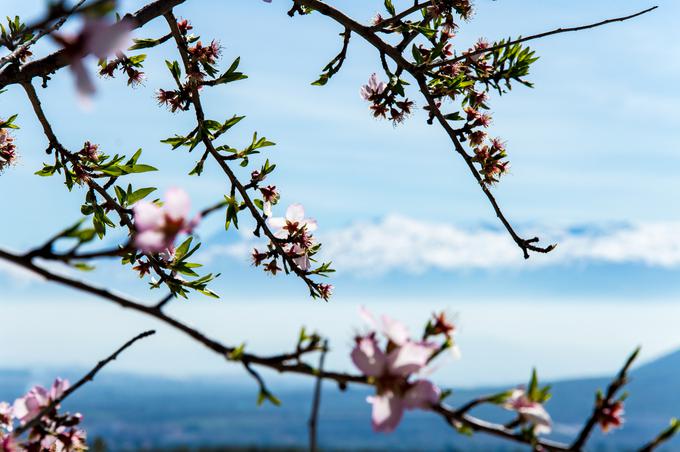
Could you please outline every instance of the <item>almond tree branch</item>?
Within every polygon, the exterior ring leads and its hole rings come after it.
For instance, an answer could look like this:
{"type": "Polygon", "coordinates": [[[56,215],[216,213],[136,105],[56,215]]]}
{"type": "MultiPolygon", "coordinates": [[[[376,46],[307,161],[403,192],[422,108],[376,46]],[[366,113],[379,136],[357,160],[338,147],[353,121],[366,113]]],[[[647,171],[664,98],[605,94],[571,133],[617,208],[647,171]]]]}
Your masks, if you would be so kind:
{"type": "MultiPolygon", "coordinates": [[[[114,303],[121,307],[143,313],[164,323],[182,332],[225,359],[240,362],[247,368],[254,364],[284,373],[294,373],[334,381],[343,389],[348,383],[368,385],[373,385],[366,376],[322,370],[300,361],[300,357],[317,349],[303,349],[293,353],[264,357],[248,353],[241,353],[237,358],[229,359],[237,348],[226,346],[217,341],[206,336],[197,330],[166,314],[156,307],[148,306],[103,288],[97,287],[81,281],[53,273],[33,263],[30,258],[0,249],[0,259],[10,262],[54,282],[101,298],[114,303]]],[[[527,444],[527,439],[516,434],[502,425],[485,421],[440,404],[433,407],[433,411],[440,414],[450,423],[462,423],[473,430],[490,434],[514,441],[527,444]]],[[[547,450],[558,451],[570,450],[568,446],[538,438],[535,442],[547,450]]]]}
{"type": "Polygon", "coordinates": [[[101,361],[77,382],[72,386],[65,390],[61,396],[52,401],[44,408],[31,420],[15,429],[13,433],[13,437],[18,437],[30,430],[39,423],[42,418],[56,408],[60,403],[86,383],[92,381],[98,372],[111,362],[117,359],[118,356],[137,341],[155,334],[155,330],[150,330],[139,334],[127,342],[112,354],[105,359],[101,361]]]}
{"type": "MultiPolygon", "coordinates": [[[[255,205],[247,190],[227,163],[215,148],[210,137],[203,133],[202,138],[203,143],[209,153],[227,176],[231,184],[238,192],[258,227],[272,243],[282,258],[293,272],[306,283],[313,297],[319,293],[318,284],[313,281],[304,270],[300,269],[291,255],[284,250],[280,239],[276,237],[255,205]]],[[[174,38],[186,72],[190,74],[191,68],[190,61],[186,44],[177,26],[177,20],[171,10],[164,15],[174,38]]],[[[194,109],[199,130],[204,130],[205,114],[203,109],[199,92],[196,86],[190,86],[191,99],[194,109]]]]}
{"type": "Polygon", "coordinates": [[[520,43],[538,39],[557,34],[586,30],[617,22],[621,22],[629,20],[655,10],[659,6],[654,6],[633,14],[621,17],[609,19],[592,24],[574,27],[560,28],[545,32],[521,38],[501,44],[476,51],[470,52],[464,55],[446,60],[436,62],[429,65],[430,68],[441,66],[464,60],[468,57],[483,53],[491,52],[520,43]]]}
{"type": "Polygon", "coordinates": [[[571,450],[578,451],[582,450],[594,428],[600,418],[603,409],[611,404],[618,391],[628,382],[628,371],[639,353],[640,349],[639,346],[629,357],[613,381],[609,384],[605,396],[601,399],[598,397],[591,415],[586,422],[575,441],[571,444],[571,450]]]}
{"type": "Polygon", "coordinates": [[[462,156],[476,181],[480,184],[481,189],[491,204],[496,214],[512,238],[522,251],[525,258],[529,258],[529,251],[547,253],[553,250],[555,245],[537,246],[538,238],[525,239],[519,236],[505,216],[489,188],[483,182],[470,156],[466,152],[455,131],[450,125],[435,103],[423,73],[423,68],[415,66],[405,59],[400,50],[383,41],[370,29],[360,24],[343,13],[325,3],[318,0],[293,0],[298,4],[309,7],[330,18],[361,36],[374,46],[380,53],[389,56],[398,66],[407,72],[417,80],[421,93],[425,98],[432,112],[446,132],[454,146],[455,150],[462,156]]]}
{"type": "MultiPolygon", "coordinates": [[[[105,288],[97,287],[76,279],[54,273],[34,263],[32,259],[26,256],[0,249],[0,259],[7,261],[41,276],[47,280],[93,295],[114,303],[123,308],[133,310],[150,316],[182,332],[214,352],[226,359],[237,348],[223,345],[217,341],[206,336],[197,330],[166,314],[156,306],[148,306],[105,288]]],[[[316,370],[311,366],[299,361],[300,356],[316,350],[303,349],[298,352],[268,357],[263,357],[247,353],[243,353],[237,360],[249,364],[261,365],[280,372],[289,372],[307,375],[316,376],[316,370]]],[[[351,383],[369,383],[365,376],[323,371],[321,374],[323,378],[330,379],[342,384],[351,383]]]]}

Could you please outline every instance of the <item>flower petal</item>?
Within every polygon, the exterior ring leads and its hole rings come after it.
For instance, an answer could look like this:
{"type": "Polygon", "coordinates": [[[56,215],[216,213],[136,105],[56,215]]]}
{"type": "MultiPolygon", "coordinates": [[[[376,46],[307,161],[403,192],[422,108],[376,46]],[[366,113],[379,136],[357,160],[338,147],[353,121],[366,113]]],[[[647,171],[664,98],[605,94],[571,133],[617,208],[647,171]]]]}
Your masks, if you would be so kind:
{"type": "Polygon", "coordinates": [[[163,226],[164,220],[162,209],[155,204],[147,201],[138,201],[133,208],[135,229],[139,232],[143,232],[147,230],[157,229],[163,226]]]}
{"type": "Polygon", "coordinates": [[[126,50],[131,43],[130,32],[133,28],[131,23],[125,19],[112,24],[103,19],[86,19],[83,31],[83,35],[85,38],[85,50],[86,54],[93,53],[98,59],[106,59],[109,55],[126,50]]]}
{"type": "Polygon", "coordinates": [[[422,409],[428,409],[439,401],[441,392],[439,388],[431,382],[427,380],[416,380],[413,384],[404,394],[403,399],[404,405],[406,409],[413,409],[417,408],[422,409]]]}
{"type": "Polygon", "coordinates": [[[384,315],[381,317],[383,325],[383,334],[391,341],[397,345],[401,346],[402,345],[409,341],[410,334],[406,326],[402,323],[398,321],[393,319],[386,315],[384,315]]]}
{"type": "Polygon", "coordinates": [[[363,321],[369,325],[372,329],[377,329],[377,323],[373,315],[366,307],[362,305],[359,309],[359,314],[363,321]]]}
{"type": "Polygon", "coordinates": [[[286,219],[292,222],[302,222],[304,218],[304,208],[302,204],[296,203],[297,204],[292,204],[287,208],[286,215],[286,219]]]}
{"type": "Polygon", "coordinates": [[[148,253],[155,253],[163,251],[168,247],[165,235],[158,231],[149,230],[136,234],[134,241],[137,248],[142,251],[148,253]]]}
{"type": "Polygon", "coordinates": [[[404,407],[401,399],[395,396],[390,392],[366,398],[368,403],[372,404],[372,425],[375,432],[392,432],[398,425],[403,415],[404,407]]]}
{"type": "Polygon", "coordinates": [[[424,368],[428,360],[435,350],[436,345],[411,342],[406,343],[392,350],[387,357],[388,374],[398,376],[407,376],[417,372],[424,368]]]}
{"type": "Polygon", "coordinates": [[[167,215],[174,220],[181,220],[186,218],[189,214],[191,204],[189,196],[184,190],[177,188],[170,188],[165,195],[165,202],[163,208],[167,215]]]}
{"type": "Polygon", "coordinates": [[[307,219],[303,219],[301,223],[305,228],[308,233],[314,232],[317,228],[318,227],[317,222],[315,219],[309,218],[305,218],[307,219]]]}
{"type": "Polygon", "coordinates": [[[357,338],[357,343],[351,353],[351,358],[356,367],[365,375],[376,377],[382,375],[385,369],[386,359],[385,355],[379,347],[375,338],[373,335],[357,338]]]}

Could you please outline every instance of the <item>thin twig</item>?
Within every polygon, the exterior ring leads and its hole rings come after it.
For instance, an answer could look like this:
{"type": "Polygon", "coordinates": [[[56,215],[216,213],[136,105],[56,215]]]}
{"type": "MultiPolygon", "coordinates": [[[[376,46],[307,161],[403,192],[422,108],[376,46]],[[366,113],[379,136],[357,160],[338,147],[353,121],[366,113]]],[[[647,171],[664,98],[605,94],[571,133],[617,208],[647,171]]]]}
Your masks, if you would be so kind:
{"type": "Polygon", "coordinates": [[[651,452],[664,443],[668,441],[680,431],[680,420],[673,418],[671,421],[670,426],[664,430],[652,440],[640,449],[639,452],[651,452]]]}
{"type": "Polygon", "coordinates": [[[577,438],[571,445],[571,449],[575,451],[580,451],[585,445],[593,429],[600,418],[603,408],[609,406],[612,402],[617,393],[628,381],[628,372],[630,368],[640,351],[639,346],[629,357],[615,378],[609,385],[603,399],[598,398],[590,416],[584,425],[577,438]]]}
{"type": "MultiPolygon", "coordinates": [[[[145,305],[105,289],[93,286],[84,282],[56,274],[36,265],[29,258],[0,249],[0,258],[17,265],[47,279],[83,292],[94,295],[123,307],[148,315],[182,332],[227,360],[237,348],[226,346],[206,336],[197,330],[166,314],[159,309],[145,305]]],[[[300,361],[300,352],[268,357],[264,357],[248,353],[242,353],[238,361],[248,365],[254,364],[272,369],[277,371],[305,375],[335,381],[342,387],[349,383],[371,385],[366,376],[320,370],[300,361]]],[[[474,430],[526,444],[526,438],[513,432],[502,425],[488,422],[466,414],[459,414],[454,410],[443,405],[433,406],[433,411],[437,412],[450,422],[459,422],[474,430]]],[[[542,439],[537,439],[536,443],[547,450],[562,451],[569,450],[568,446],[542,439]]]]}
{"type": "Polygon", "coordinates": [[[529,36],[475,51],[467,53],[461,56],[454,58],[433,63],[429,65],[430,68],[454,63],[478,54],[490,52],[517,44],[546,37],[557,34],[586,30],[617,22],[621,22],[629,20],[655,10],[659,6],[654,6],[636,13],[621,17],[609,19],[595,23],[581,26],[565,28],[559,28],[549,31],[529,36]]]}
{"type": "Polygon", "coordinates": [[[372,26],[370,28],[375,31],[379,31],[383,29],[401,21],[402,19],[411,14],[429,6],[432,4],[432,0],[429,0],[421,3],[417,3],[403,11],[372,26]]]}
{"type": "Polygon", "coordinates": [[[322,380],[321,373],[323,370],[326,354],[328,351],[328,341],[324,340],[321,353],[319,360],[319,375],[316,380],[315,385],[311,413],[308,423],[309,431],[309,436],[310,452],[317,452],[318,436],[317,432],[319,409],[321,400],[322,380]]]}
{"type": "Polygon", "coordinates": [[[120,354],[139,340],[155,334],[155,330],[150,330],[139,334],[130,340],[105,359],[101,361],[91,370],[72,386],[65,390],[61,396],[52,401],[45,407],[30,421],[20,426],[14,431],[13,436],[18,437],[38,424],[42,418],[56,408],[60,403],[86,383],[92,381],[98,372],[111,362],[117,359],[120,354]]]}

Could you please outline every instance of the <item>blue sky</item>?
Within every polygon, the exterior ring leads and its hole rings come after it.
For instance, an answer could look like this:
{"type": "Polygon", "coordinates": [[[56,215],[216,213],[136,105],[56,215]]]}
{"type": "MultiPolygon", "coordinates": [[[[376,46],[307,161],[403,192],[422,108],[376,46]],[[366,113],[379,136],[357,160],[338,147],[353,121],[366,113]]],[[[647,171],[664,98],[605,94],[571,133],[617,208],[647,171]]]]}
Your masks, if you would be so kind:
{"type": "MultiPolygon", "coordinates": [[[[513,171],[493,190],[510,219],[520,231],[560,243],[556,252],[525,262],[498,225],[488,204],[439,128],[426,125],[420,112],[398,127],[372,119],[357,91],[371,73],[381,69],[375,52],[354,36],[345,68],[324,88],[308,85],[340,47],[339,28],[323,17],[288,18],[286,2],[238,1],[219,3],[204,0],[179,8],[205,39],[218,38],[223,46],[223,66],[240,54],[247,80],[211,91],[205,102],[209,116],[219,120],[241,113],[248,117],[225,138],[233,146],[243,145],[254,130],[278,143],[267,155],[278,165],[274,180],[283,192],[279,212],[289,203],[301,202],[320,225],[318,234],[338,268],[337,295],[330,304],[309,302],[302,284],[291,278],[270,278],[249,267],[243,252],[251,243],[246,234],[222,231],[220,218],[208,219],[199,231],[205,245],[200,260],[223,274],[215,288],[224,296],[219,303],[198,298],[171,308],[231,344],[247,340],[254,350],[276,351],[280,344],[291,344],[300,323],[328,331],[337,347],[333,364],[345,368],[358,304],[411,320],[414,329],[435,309],[446,308],[460,317],[463,359],[441,370],[443,380],[465,385],[522,379],[534,364],[551,377],[611,372],[634,345],[642,344],[647,359],[680,345],[677,333],[680,253],[676,168],[680,163],[676,145],[680,109],[679,94],[672,87],[680,70],[676,55],[680,49],[680,32],[673,21],[680,9],[678,2],[662,1],[657,11],[632,21],[584,32],[548,38],[531,45],[541,57],[531,72],[536,89],[519,87],[503,98],[493,98],[493,132],[506,140],[513,171]]],[[[83,110],[77,103],[68,71],[59,72],[41,97],[63,143],[73,148],[91,139],[110,152],[134,152],[138,147],[161,172],[136,176],[137,186],[184,186],[198,209],[220,199],[227,189],[225,179],[211,166],[200,179],[186,176],[199,155],[170,150],[158,140],[193,128],[192,114],[171,114],[155,105],[154,90],[169,86],[163,60],[175,57],[171,46],[149,52],[146,85],[131,92],[122,79],[100,80],[92,110],[83,110]]],[[[127,334],[155,323],[82,296],[32,280],[2,266],[2,317],[14,320],[0,332],[0,340],[19,345],[0,350],[0,362],[19,367],[65,364],[55,350],[73,350],[72,365],[88,366],[127,334]],[[33,337],[17,342],[27,323],[32,322],[33,337]]],[[[13,212],[0,222],[1,245],[22,251],[77,219],[82,192],[68,193],[57,181],[31,176],[44,159],[45,142],[21,91],[15,87],[0,97],[0,116],[18,113],[20,163],[0,176],[2,212],[13,212]]],[[[479,1],[475,19],[461,28],[459,49],[483,35],[491,40],[628,14],[650,6],[646,1],[596,2],[479,1]]],[[[120,369],[174,375],[239,372],[175,334],[163,329],[162,335],[116,364],[120,369]]],[[[132,275],[107,272],[116,267],[103,262],[98,273],[80,275],[147,299],[146,289],[132,275]]],[[[377,2],[337,2],[338,6],[367,22],[383,3],[377,2]]],[[[42,10],[38,3],[3,1],[3,13],[33,16],[42,10]]],[[[137,36],[150,37],[165,34],[164,21],[156,21],[137,36]]],[[[123,2],[124,11],[136,9],[142,2],[123,2]]]]}

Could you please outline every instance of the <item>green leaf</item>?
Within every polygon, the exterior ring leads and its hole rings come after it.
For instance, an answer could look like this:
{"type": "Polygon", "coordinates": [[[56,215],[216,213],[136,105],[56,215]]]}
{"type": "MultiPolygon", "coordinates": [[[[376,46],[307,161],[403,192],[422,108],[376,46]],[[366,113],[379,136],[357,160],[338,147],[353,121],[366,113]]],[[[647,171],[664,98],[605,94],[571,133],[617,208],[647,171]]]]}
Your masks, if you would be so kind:
{"type": "Polygon", "coordinates": [[[131,205],[143,199],[150,194],[155,191],[156,191],[156,187],[149,187],[147,188],[143,188],[136,190],[127,196],[127,204],[131,205]]]}
{"type": "Polygon", "coordinates": [[[149,48],[154,47],[162,43],[162,41],[158,39],[142,38],[137,39],[133,39],[134,45],[128,48],[129,51],[140,49],[149,48]]]}
{"type": "Polygon", "coordinates": [[[392,0],[384,0],[384,5],[387,11],[393,16],[396,14],[395,8],[392,2],[392,0]]]}
{"type": "Polygon", "coordinates": [[[95,267],[91,265],[81,262],[76,263],[72,264],[72,267],[78,270],[83,271],[91,271],[95,270],[95,267]]]}
{"type": "Polygon", "coordinates": [[[143,164],[127,165],[118,167],[124,172],[128,174],[133,173],[142,173],[146,172],[157,171],[157,168],[149,165],[143,164]]]}

